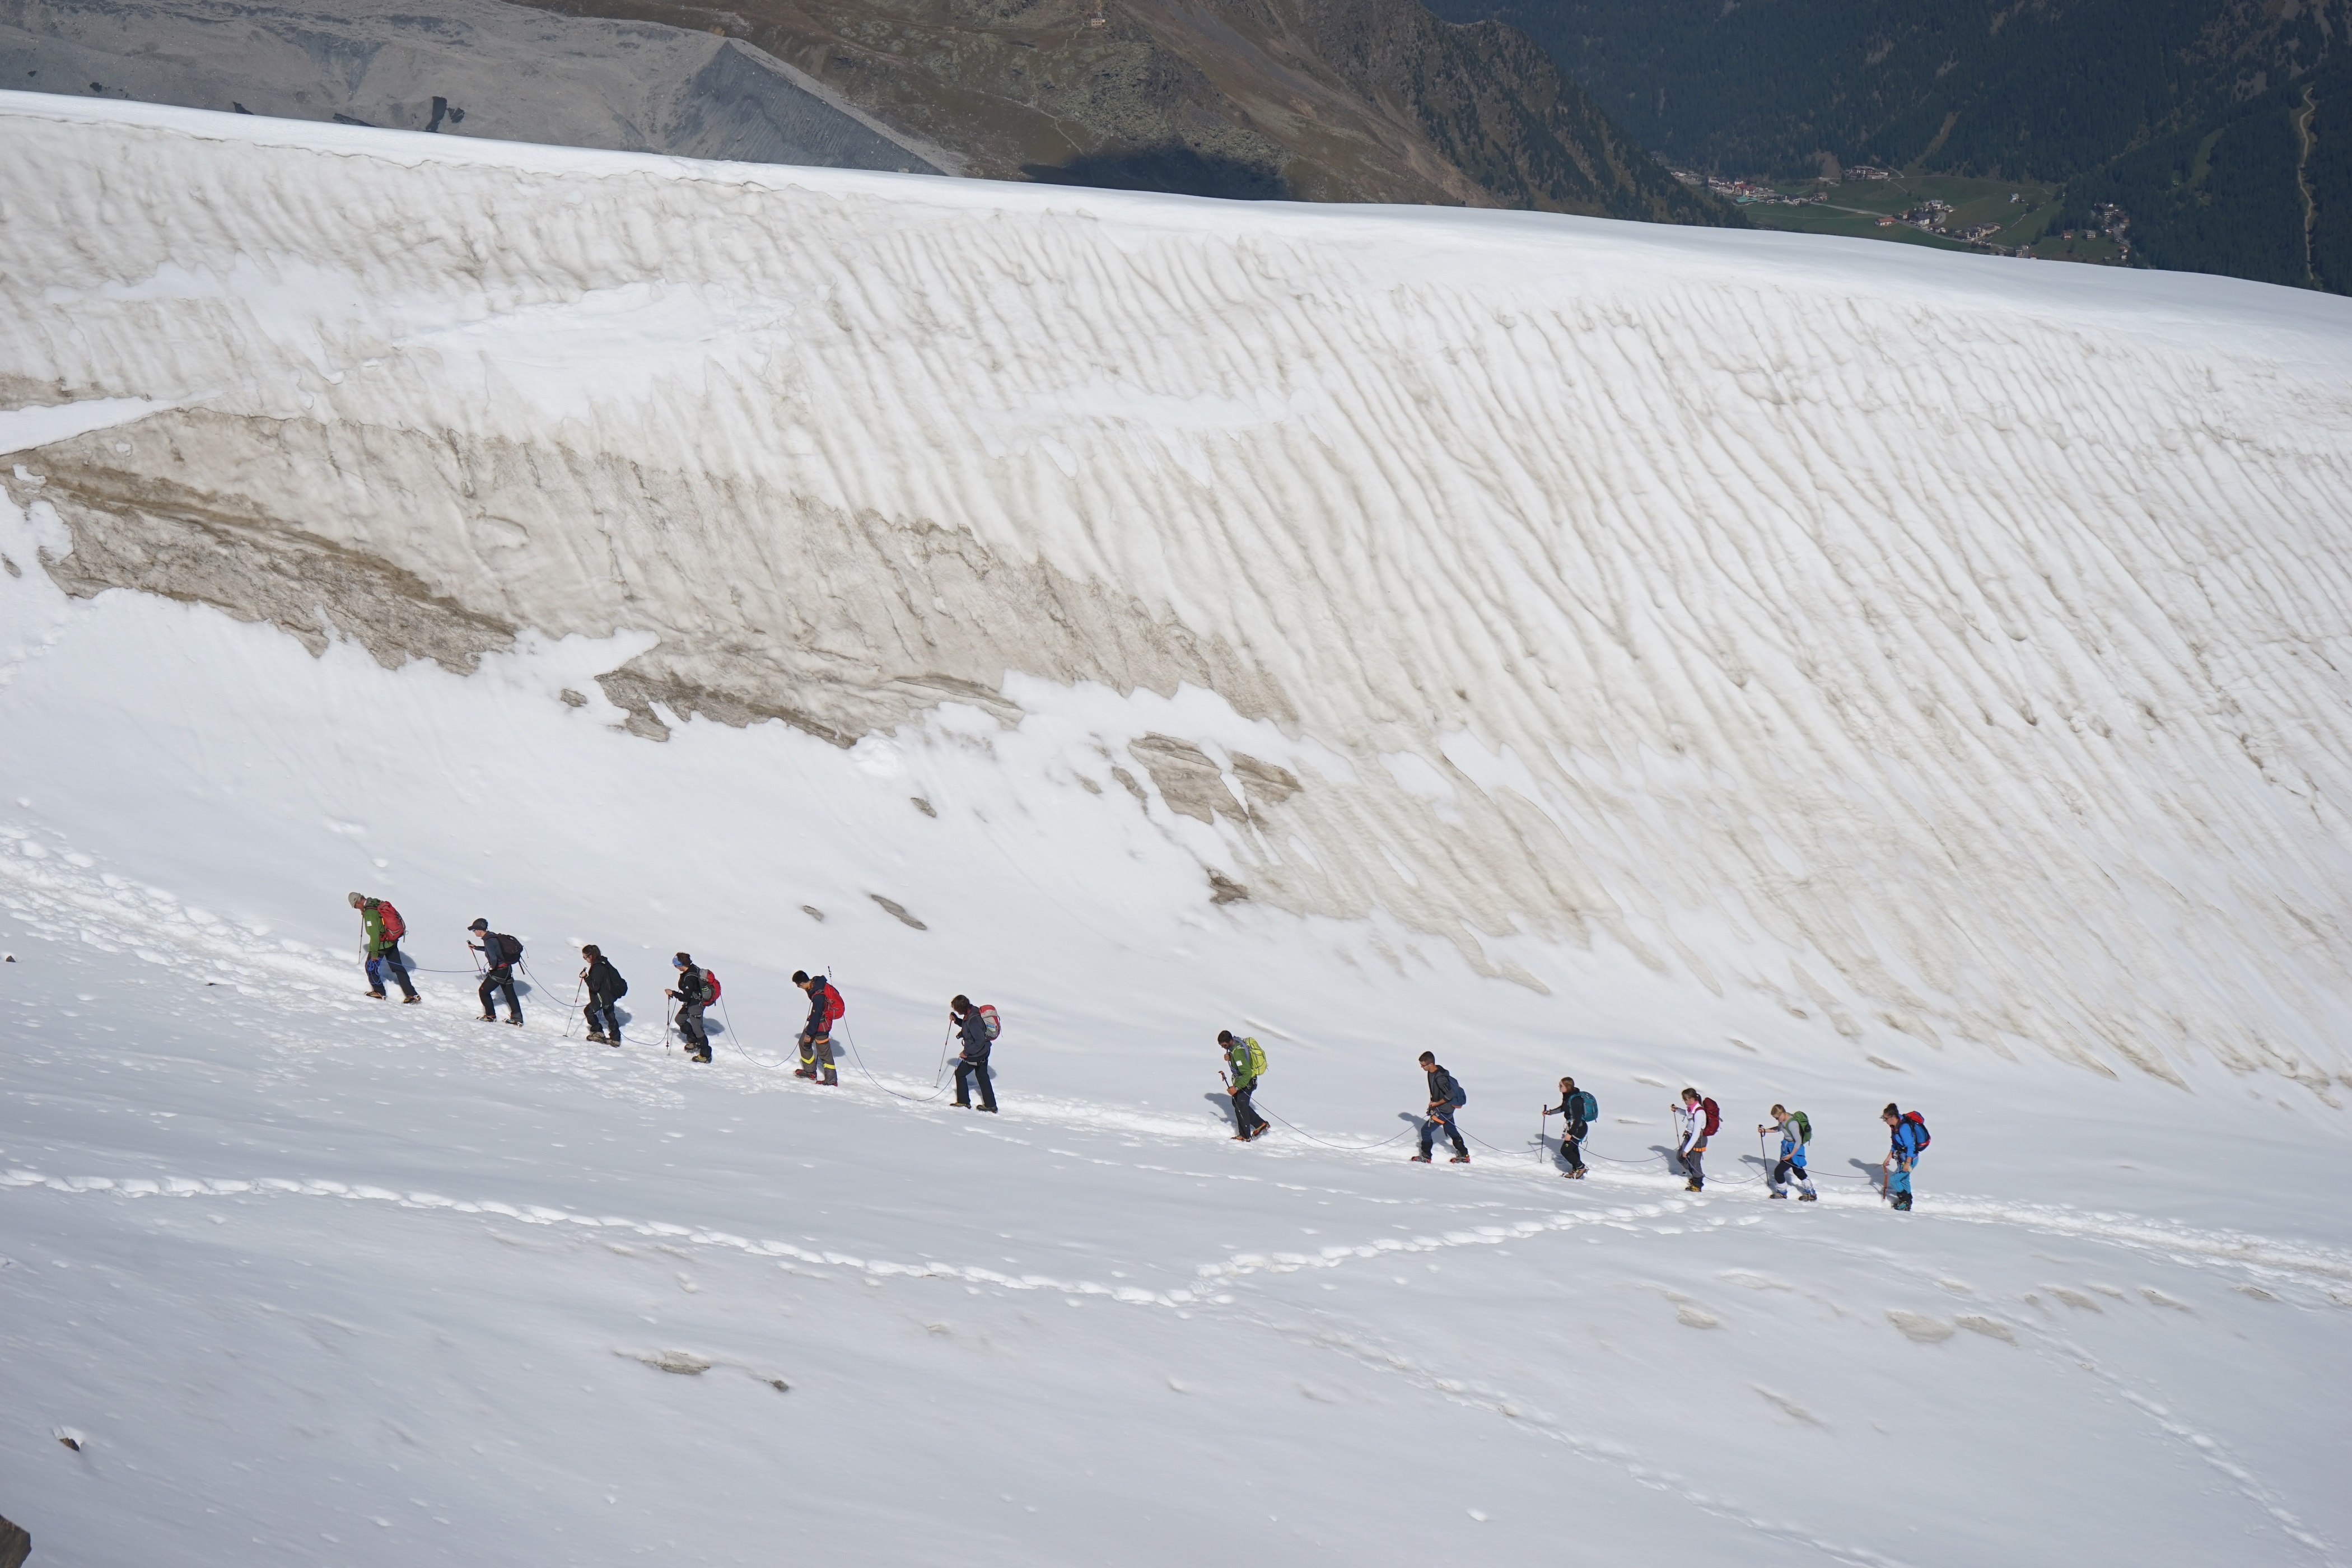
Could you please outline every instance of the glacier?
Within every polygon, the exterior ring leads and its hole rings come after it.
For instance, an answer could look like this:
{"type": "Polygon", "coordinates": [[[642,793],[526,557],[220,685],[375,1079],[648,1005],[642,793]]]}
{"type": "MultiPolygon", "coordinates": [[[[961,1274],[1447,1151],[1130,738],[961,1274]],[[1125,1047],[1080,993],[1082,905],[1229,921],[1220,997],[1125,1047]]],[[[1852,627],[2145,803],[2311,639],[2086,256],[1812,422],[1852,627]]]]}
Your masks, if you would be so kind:
{"type": "Polygon", "coordinates": [[[33,1528],[37,1563],[739,1560],[794,1549],[876,1563],[1365,1559],[1675,1549],[1710,1561],[1956,1563],[2093,1552],[2337,1563],[2352,1239],[2345,1231],[2347,577],[2352,308],[2257,285],[1527,215],[1247,205],[541,147],[0,93],[0,1511],[33,1528]],[[1004,1008],[998,1120],[940,1101],[940,1005],[959,989],[1004,1008]],[[830,970],[851,999],[852,1085],[831,1100],[784,1075],[800,966],[830,970]],[[425,1005],[361,999],[345,888],[392,896],[410,916],[425,1005]],[[659,974],[684,946],[727,977],[718,1065],[696,1077],[659,1039],[659,974]],[[478,1026],[462,925],[484,913],[537,960],[524,1030],[478,1026]],[[1404,1165],[1423,1047],[1471,1085],[1469,1169],[1404,1165]],[[1770,1204],[1743,1136],[1774,1100],[1811,1111],[1822,1205],[1770,1204]],[[1266,1040],[1275,1139],[1228,1143],[1209,1038],[1223,1025],[1266,1040]],[[635,982],[628,1048],[572,1038],[567,946],[600,942],[635,982]],[[1886,1099],[1925,1108],[1938,1135],[1911,1216],[1871,1193],[1886,1099]],[[1536,1112],[1562,1071],[1601,1096],[1593,1178],[1559,1182],[1536,1112]],[[1665,1101],[1694,1081],[1726,1107],[1704,1194],[1663,1174],[1665,1101]]]}

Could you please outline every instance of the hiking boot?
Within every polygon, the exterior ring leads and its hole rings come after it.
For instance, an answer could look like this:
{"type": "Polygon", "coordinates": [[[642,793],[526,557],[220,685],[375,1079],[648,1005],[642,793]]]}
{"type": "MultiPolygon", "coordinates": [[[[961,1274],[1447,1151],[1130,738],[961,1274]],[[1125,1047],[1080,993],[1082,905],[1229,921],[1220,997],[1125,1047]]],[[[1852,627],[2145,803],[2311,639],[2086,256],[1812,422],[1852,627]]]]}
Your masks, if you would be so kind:
{"type": "Polygon", "coordinates": [[[1588,1173],[1588,1167],[1580,1165],[1568,1173],[1570,1179],[1585,1179],[1588,1173]]]}
{"type": "Polygon", "coordinates": [[[1698,1180],[1693,1179],[1687,1182],[1685,1190],[1691,1192],[1698,1192],[1703,1190],[1703,1184],[1698,1180]]]}
{"type": "Polygon", "coordinates": [[[813,1068],[803,1068],[794,1069],[793,1076],[803,1079],[814,1079],[819,1076],[813,1068]]]}
{"type": "Polygon", "coordinates": [[[1785,1200],[1789,1195],[1785,1191],[1773,1191],[1768,1194],[1769,1197],[1775,1200],[1785,1200]]]}
{"type": "Polygon", "coordinates": [[[839,1082],[836,1075],[827,1074],[820,1079],[820,1087],[839,1087],[839,1082]]]}
{"type": "Polygon", "coordinates": [[[386,999],[386,993],[379,988],[365,992],[366,996],[375,999],[386,999]]]}
{"type": "Polygon", "coordinates": [[[706,1051],[689,1053],[689,1060],[695,1063],[706,1065],[710,1063],[712,1059],[711,1055],[706,1051]]]}
{"type": "Polygon", "coordinates": [[[1233,1135],[1231,1141],[1241,1142],[1250,1142],[1250,1134],[1238,1132],[1233,1135]]]}
{"type": "Polygon", "coordinates": [[[1471,1163],[1470,1158],[1467,1154],[1457,1154],[1450,1158],[1449,1163],[1471,1163]]]}
{"type": "Polygon", "coordinates": [[[409,993],[403,997],[403,1005],[415,1005],[421,1003],[421,996],[415,993],[409,993]]]}
{"type": "Polygon", "coordinates": [[[1818,1194],[1813,1192],[1806,1192],[1800,1194],[1798,1201],[1810,1203],[1818,1201],[1818,1194]]]}
{"type": "Polygon", "coordinates": [[[498,1022],[495,1014],[487,1012],[480,1016],[478,1021],[489,1022],[498,1022]]]}
{"type": "Polygon", "coordinates": [[[520,1015],[505,1020],[508,1024],[513,1026],[522,1026],[525,1021],[520,1015]]]}
{"type": "Polygon", "coordinates": [[[600,1031],[591,1030],[585,1036],[586,1041],[590,1043],[607,1043],[607,1037],[600,1031]]]}
{"type": "Polygon", "coordinates": [[[1417,1153],[1409,1157],[1412,1163],[1432,1163],[1432,1157],[1426,1153],[1417,1153]]]}

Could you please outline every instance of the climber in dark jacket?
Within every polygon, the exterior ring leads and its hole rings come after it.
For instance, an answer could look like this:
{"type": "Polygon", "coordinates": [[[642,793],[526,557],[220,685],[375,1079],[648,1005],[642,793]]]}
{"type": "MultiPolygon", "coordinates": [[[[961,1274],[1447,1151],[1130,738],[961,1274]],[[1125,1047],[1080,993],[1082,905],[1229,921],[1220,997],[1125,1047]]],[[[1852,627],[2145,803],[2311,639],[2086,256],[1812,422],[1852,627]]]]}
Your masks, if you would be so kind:
{"type": "Polygon", "coordinates": [[[992,1113],[997,1111],[988,1062],[992,1044],[986,1017],[965,995],[958,994],[950,1002],[950,1022],[962,1042],[962,1049],[955,1066],[955,1105],[970,1109],[969,1085],[976,1081],[981,1100],[979,1109],[992,1113]]]}

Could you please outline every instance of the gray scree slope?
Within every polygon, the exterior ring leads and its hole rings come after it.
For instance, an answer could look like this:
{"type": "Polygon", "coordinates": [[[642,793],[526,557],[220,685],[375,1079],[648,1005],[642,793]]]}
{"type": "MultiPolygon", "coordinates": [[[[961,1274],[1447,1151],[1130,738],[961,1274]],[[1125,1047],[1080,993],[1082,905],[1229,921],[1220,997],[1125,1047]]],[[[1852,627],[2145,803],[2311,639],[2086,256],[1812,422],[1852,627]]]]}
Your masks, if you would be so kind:
{"type": "Polygon", "coordinates": [[[960,173],[961,159],[886,127],[806,75],[740,41],[652,24],[580,19],[482,0],[318,0],[303,5],[259,0],[110,0],[103,5],[0,0],[0,88],[141,101],[494,139],[741,161],[919,173],[960,173]]]}

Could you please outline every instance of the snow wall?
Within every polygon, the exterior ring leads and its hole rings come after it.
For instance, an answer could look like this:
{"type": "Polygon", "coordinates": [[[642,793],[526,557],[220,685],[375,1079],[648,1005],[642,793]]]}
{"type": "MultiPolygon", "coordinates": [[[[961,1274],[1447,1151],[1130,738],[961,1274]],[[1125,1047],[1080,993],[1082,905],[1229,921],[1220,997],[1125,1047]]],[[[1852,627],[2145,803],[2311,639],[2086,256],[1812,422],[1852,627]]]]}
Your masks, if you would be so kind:
{"type": "Polygon", "coordinates": [[[845,746],[960,705],[1018,726],[1025,689],[1213,693],[1164,710],[1225,718],[1093,741],[1055,787],[1128,797],[1199,858],[1198,900],[1347,919],[1375,914],[1450,940],[1481,973],[1545,985],[1510,953],[1531,940],[1584,949],[1817,1025],[1822,1050],[2031,1053],[2181,1079],[2198,1063],[2286,1073],[2327,1096],[2352,1011],[2347,661],[2352,657],[2352,303],[2231,281],[2033,266],[1874,246],[1490,213],[1225,204],[841,172],[709,164],[0,93],[12,180],[0,197],[0,405],[61,405],[6,484],[70,539],[40,563],[75,594],[142,589],[459,670],[529,635],[643,633],[590,694],[653,746],[690,718],[788,723],[845,746]]]}

